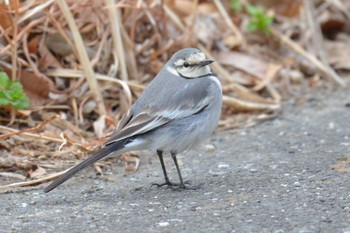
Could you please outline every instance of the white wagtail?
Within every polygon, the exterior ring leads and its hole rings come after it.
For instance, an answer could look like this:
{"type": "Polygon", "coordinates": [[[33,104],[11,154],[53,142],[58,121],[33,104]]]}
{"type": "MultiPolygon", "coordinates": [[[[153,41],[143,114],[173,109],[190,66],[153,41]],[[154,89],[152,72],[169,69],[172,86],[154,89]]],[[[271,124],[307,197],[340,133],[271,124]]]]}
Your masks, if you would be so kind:
{"type": "Polygon", "coordinates": [[[175,154],[188,150],[202,142],[211,135],[214,130],[221,115],[222,99],[222,90],[220,81],[213,74],[209,66],[213,61],[206,58],[205,54],[199,50],[194,48],[185,48],[175,53],[158,74],[150,83],[139,98],[132,106],[127,113],[121,120],[118,127],[101,150],[82,162],[73,167],[46,187],[43,191],[48,192],[55,188],[70,178],[76,173],[82,169],[108,156],[119,154],[130,151],[142,150],[146,149],[156,151],[159,157],[166,183],[157,185],[159,186],[166,185],[170,186],[174,185],[168,178],[163,159],[163,153],[170,153],[174,161],[180,181],[178,188],[184,189],[185,187],[177,161],[175,154]]]}

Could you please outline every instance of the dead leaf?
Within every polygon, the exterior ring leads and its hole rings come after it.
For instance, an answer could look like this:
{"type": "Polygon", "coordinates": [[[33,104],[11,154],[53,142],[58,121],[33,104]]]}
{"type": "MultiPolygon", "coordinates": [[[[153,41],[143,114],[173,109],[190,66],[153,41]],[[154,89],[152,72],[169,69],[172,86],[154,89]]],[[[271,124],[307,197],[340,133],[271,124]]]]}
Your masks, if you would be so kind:
{"type": "MultiPolygon", "coordinates": [[[[47,36],[47,37],[45,41],[45,46],[46,44],[47,48],[54,52],[56,54],[63,57],[73,53],[73,49],[72,48],[63,36],[58,32],[55,33],[47,36]]],[[[72,37],[70,33],[67,33],[67,35],[70,39],[72,37]]]]}
{"type": "Polygon", "coordinates": [[[46,170],[43,168],[39,166],[37,166],[35,170],[30,170],[28,173],[28,177],[31,178],[36,178],[41,176],[45,174],[46,174],[46,170]]]}
{"type": "Polygon", "coordinates": [[[140,160],[137,156],[137,155],[132,154],[128,153],[121,155],[121,160],[125,162],[125,172],[134,172],[138,169],[140,161],[140,160]]]}
{"type": "Polygon", "coordinates": [[[7,10],[8,10],[5,4],[3,3],[1,4],[0,5],[0,26],[4,29],[6,29],[12,25],[11,23],[11,19],[8,16],[7,10]]]}
{"type": "Polygon", "coordinates": [[[330,167],[331,169],[341,173],[350,173],[350,158],[346,157],[342,158],[339,158],[337,162],[333,165],[330,165],[330,167]]]}
{"type": "MultiPolygon", "coordinates": [[[[195,7],[195,5],[193,1],[183,0],[175,0],[177,1],[173,1],[173,4],[169,4],[169,8],[170,6],[175,12],[181,16],[182,15],[188,16],[193,14],[195,7]]],[[[198,4],[198,13],[208,14],[212,13],[217,12],[217,8],[215,6],[212,2],[203,2],[205,3],[198,4]]]]}
{"type": "Polygon", "coordinates": [[[262,89],[270,83],[271,83],[274,78],[276,77],[278,72],[282,67],[281,65],[273,64],[272,63],[268,65],[268,69],[265,76],[263,80],[256,85],[253,89],[253,90],[258,91],[262,90],[262,89]]]}
{"type": "Polygon", "coordinates": [[[284,0],[280,1],[272,0],[253,0],[249,2],[254,5],[260,5],[265,7],[266,8],[270,8],[276,12],[282,15],[289,17],[298,17],[300,13],[300,8],[304,6],[303,5],[301,0],[284,0]]]}
{"type": "Polygon", "coordinates": [[[0,176],[3,177],[8,178],[12,178],[20,180],[26,180],[26,177],[24,175],[16,173],[10,172],[0,172],[0,176]]]}
{"type": "Polygon", "coordinates": [[[50,81],[46,78],[37,76],[36,74],[25,70],[21,70],[19,79],[23,87],[25,92],[30,100],[30,104],[32,107],[35,106],[41,106],[48,102],[49,100],[50,85],[50,81]]]}
{"type": "Polygon", "coordinates": [[[344,41],[339,40],[333,41],[325,40],[324,44],[328,54],[329,63],[336,69],[350,70],[350,61],[349,63],[350,57],[350,49],[349,45],[350,41],[350,37],[349,36],[345,36],[344,41]]]}
{"type": "Polygon", "coordinates": [[[93,124],[94,131],[98,138],[102,138],[104,135],[104,131],[106,127],[106,117],[107,116],[103,115],[99,117],[98,120],[96,120],[93,124]]]}
{"type": "MultiPolygon", "coordinates": [[[[44,76],[40,77],[36,75],[37,74],[25,70],[21,70],[19,73],[19,77],[18,78],[21,83],[23,87],[24,91],[30,100],[30,103],[31,107],[36,106],[41,106],[48,102],[49,100],[49,94],[52,81],[51,81],[47,78],[44,76]]],[[[3,70],[10,76],[11,76],[11,71],[10,69],[6,67],[2,67],[3,70]]]]}
{"type": "MultiPolygon", "coordinates": [[[[217,26],[217,24],[213,15],[198,14],[193,28],[193,32],[199,40],[206,44],[212,44],[217,35],[220,35],[220,30],[217,26]]],[[[187,24],[190,25],[193,23],[193,19],[189,16],[187,19],[187,24]]]]}
{"type": "Polygon", "coordinates": [[[223,38],[222,43],[227,46],[227,47],[232,49],[233,48],[237,47],[237,44],[238,46],[240,42],[236,35],[230,34],[232,35],[229,35],[223,38]]]}
{"type": "Polygon", "coordinates": [[[232,66],[262,80],[265,76],[269,68],[269,63],[267,63],[263,61],[253,57],[249,55],[238,52],[221,52],[216,56],[216,60],[220,63],[224,65],[232,66]]]}
{"type": "Polygon", "coordinates": [[[28,43],[28,51],[32,54],[38,54],[39,43],[40,41],[39,42],[39,37],[35,37],[31,39],[28,43]]]}
{"type": "Polygon", "coordinates": [[[62,68],[62,66],[60,63],[47,47],[44,43],[40,43],[39,46],[39,52],[40,56],[39,65],[38,67],[40,71],[44,71],[48,69],[49,68],[62,68]]]}

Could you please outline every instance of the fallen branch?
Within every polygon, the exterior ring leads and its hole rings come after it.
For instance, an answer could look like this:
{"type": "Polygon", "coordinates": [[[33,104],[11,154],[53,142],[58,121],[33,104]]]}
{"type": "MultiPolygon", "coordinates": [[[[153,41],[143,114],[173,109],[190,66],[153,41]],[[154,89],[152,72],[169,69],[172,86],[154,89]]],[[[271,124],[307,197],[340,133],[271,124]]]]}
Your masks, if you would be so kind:
{"type": "Polygon", "coordinates": [[[345,83],[342,78],[340,78],[336,72],[331,68],[326,66],[314,56],[306,51],[299,45],[286,36],[280,34],[277,30],[270,26],[270,30],[272,34],[273,35],[289,48],[303,57],[316,66],[318,70],[327,75],[335,81],[335,82],[344,87],[345,83]]]}
{"type": "Polygon", "coordinates": [[[5,126],[1,126],[0,124],[0,130],[4,130],[8,132],[15,132],[17,134],[21,134],[22,136],[31,137],[31,138],[47,140],[53,142],[62,143],[63,141],[62,139],[58,138],[51,137],[43,135],[38,134],[34,134],[26,132],[21,132],[5,126]],[[20,133],[17,133],[18,132],[20,133]]]}
{"type": "Polygon", "coordinates": [[[106,111],[104,103],[101,92],[99,89],[98,84],[95,78],[94,72],[91,65],[87,52],[85,48],[83,40],[72,14],[65,0],[58,0],[57,2],[60,7],[63,14],[66,19],[69,26],[71,30],[74,41],[79,55],[79,59],[83,68],[90,88],[93,93],[97,103],[98,109],[100,116],[106,115],[106,111]]]}
{"type": "MultiPolygon", "coordinates": [[[[23,134],[27,132],[39,131],[40,130],[47,124],[53,120],[59,117],[59,115],[55,115],[50,118],[40,123],[36,126],[34,127],[22,130],[16,131],[11,132],[11,133],[0,135],[0,139],[3,139],[14,135],[23,134]]],[[[8,128],[6,127],[0,126],[0,131],[1,129],[8,130],[8,128]]]]}
{"type": "Polygon", "coordinates": [[[250,102],[241,100],[230,96],[225,96],[224,94],[223,99],[223,103],[238,111],[246,112],[249,111],[259,111],[263,110],[274,111],[280,109],[281,106],[278,104],[267,104],[250,102]]]}
{"type": "Polygon", "coordinates": [[[14,188],[19,187],[23,187],[39,185],[39,184],[46,183],[50,181],[55,179],[63,174],[70,169],[67,169],[67,170],[56,173],[53,174],[46,177],[35,180],[21,182],[9,184],[7,185],[0,186],[0,190],[14,188]]]}

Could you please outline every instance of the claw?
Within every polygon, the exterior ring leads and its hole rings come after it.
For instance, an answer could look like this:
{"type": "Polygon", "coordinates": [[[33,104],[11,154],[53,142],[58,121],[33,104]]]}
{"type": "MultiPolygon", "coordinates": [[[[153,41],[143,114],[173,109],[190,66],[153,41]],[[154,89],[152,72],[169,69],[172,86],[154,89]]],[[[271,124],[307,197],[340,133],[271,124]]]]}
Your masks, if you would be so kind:
{"type": "Polygon", "coordinates": [[[170,188],[175,191],[190,190],[196,190],[201,188],[201,185],[191,185],[190,186],[191,182],[187,181],[183,183],[177,184],[179,183],[173,183],[169,181],[168,182],[160,183],[162,184],[156,183],[152,183],[151,186],[153,186],[162,187],[166,185],[168,189],[169,188],[170,188]]]}
{"type": "Polygon", "coordinates": [[[160,183],[153,183],[152,182],[151,187],[153,186],[157,186],[158,188],[161,187],[165,186],[166,185],[169,187],[175,186],[178,184],[175,184],[169,181],[166,182],[158,184],[160,183]]]}

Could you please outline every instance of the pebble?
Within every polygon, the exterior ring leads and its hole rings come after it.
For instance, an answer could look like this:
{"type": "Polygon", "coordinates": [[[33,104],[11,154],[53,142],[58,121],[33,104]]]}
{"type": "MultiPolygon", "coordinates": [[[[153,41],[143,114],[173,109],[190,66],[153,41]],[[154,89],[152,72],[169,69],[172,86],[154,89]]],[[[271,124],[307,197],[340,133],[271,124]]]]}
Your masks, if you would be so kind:
{"type": "Polygon", "coordinates": [[[227,164],[220,164],[219,163],[218,168],[228,168],[230,166],[227,164]]]}
{"type": "Polygon", "coordinates": [[[335,127],[335,123],[334,122],[330,122],[328,126],[330,130],[331,129],[334,129],[335,127]]]}
{"type": "Polygon", "coordinates": [[[169,226],[169,222],[162,222],[158,223],[158,226],[163,227],[169,226]]]}
{"type": "Polygon", "coordinates": [[[21,203],[21,207],[26,208],[28,205],[28,203],[21,203]]]}
{"type": "Polygon", "coordinates": [[[206,144],[208,145],[205,145],[205,148],[207,152],[212,152],[216,150],[215,146],[210,144],[206,144]]]}

